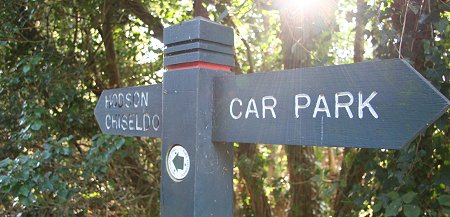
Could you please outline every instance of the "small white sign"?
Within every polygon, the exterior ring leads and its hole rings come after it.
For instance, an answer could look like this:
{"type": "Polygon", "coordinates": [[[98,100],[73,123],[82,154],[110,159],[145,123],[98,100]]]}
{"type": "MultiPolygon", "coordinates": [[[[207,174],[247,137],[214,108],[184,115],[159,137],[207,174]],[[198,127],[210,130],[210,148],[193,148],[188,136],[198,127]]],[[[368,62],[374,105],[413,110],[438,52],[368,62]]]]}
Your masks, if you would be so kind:
{"type": "Polygon", "coordinates": [[[188,153],[185,148],[184,148],[180,145],[174,145],[170,150],[167,156],[166,161],[166,167],[169,174],[171,178],[175,181],[180,181],[185,178],[189,171],[190,163],[190,161],[188,153]]]}

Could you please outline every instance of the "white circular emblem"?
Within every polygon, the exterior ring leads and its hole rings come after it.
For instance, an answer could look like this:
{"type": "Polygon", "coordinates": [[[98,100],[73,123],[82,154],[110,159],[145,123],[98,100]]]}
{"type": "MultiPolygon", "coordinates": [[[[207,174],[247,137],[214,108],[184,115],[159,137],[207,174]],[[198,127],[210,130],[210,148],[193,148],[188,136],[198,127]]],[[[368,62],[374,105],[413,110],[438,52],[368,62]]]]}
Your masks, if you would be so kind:
{"type": "Polygon", "coordinates": [[[169,151],[166,160],[166,167],[169,174],[171,178],[175,181],[180,181],[184,178],[185,178],[189,171],[190,163],[190,161],[188,153],[185,148],[184,148],[180,145],[174,145],[169,151]]]}

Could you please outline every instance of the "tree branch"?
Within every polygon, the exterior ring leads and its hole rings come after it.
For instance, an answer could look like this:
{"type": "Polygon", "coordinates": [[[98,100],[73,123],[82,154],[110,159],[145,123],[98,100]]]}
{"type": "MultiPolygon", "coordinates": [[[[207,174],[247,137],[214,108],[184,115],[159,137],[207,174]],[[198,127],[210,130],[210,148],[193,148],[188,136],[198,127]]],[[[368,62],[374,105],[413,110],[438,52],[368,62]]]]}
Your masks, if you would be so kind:
{"type": "MultiPolygon", "coordinates": [[[[224,20],[229,26],[233,27],[239,37],[243,43],[246,48],[247,59],[249,63],[250,68],[247,73],[248,74],[253,73],[255,72],[254,67],[253,55],[251,51],[251,48],[249,44],[241,35],[236,25],[230,16],[228,16],[224,18],[224,20]]],[[[236,56],[235,59],[237,60],[236,56]]],[[[242,74],[242,69],[241,72],[242,74]]]]}
{"type": "Polygon", "coordinates": [[[160,19],[152,15],[142,3],[138,0],[122,0],[123,5],[128,9],[137,17],[145,23],[148,27],[150,29],[153,31],[153,37],[154,37],[162,42],[163,40],[163,31],[164,27],[162,24],[160,19]]]}
{"type": "Polygon", "coordinates": [[[265,10],[270,11],[272,10],[276,10],[276,7],[272,4],[268,4],[267,2],[259,0],[256,0],[255,2],[258,7],[265,10]]]}

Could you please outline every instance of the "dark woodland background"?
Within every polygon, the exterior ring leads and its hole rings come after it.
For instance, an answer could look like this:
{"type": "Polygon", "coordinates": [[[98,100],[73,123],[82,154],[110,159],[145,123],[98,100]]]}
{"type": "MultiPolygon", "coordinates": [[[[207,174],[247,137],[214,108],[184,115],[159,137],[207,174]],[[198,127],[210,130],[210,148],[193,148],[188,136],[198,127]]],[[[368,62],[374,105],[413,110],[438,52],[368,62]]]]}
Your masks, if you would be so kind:
{"type": "MultiPolygon", "coordinates": [[[[450,24],[450,3],[446,0],[296,0],[169,0],[165,1],[147,0],[20,0],[14,1],[0,0],[0,215],[9,216],[159,216],[160,182],[160,140],[102,135],[96,123],[93,110],[102,89],[159,83],[164,70],[162,64],[162,28],[199,16],[204,16],[235,29],[235,54],[237,66],[232,71],[245,74],[284,69],[350,63],[373,59],[404,58],[446,96],[450,97],[450,24]]],[[[450,139],[449,117],[448,112],[422,135],[400,151],[342,148],[328,148],[293,146],[235,144],[234,190],[235,196],[235,216],[288,217],[335,216],[448,216],[450,212],[450,139]]]]}

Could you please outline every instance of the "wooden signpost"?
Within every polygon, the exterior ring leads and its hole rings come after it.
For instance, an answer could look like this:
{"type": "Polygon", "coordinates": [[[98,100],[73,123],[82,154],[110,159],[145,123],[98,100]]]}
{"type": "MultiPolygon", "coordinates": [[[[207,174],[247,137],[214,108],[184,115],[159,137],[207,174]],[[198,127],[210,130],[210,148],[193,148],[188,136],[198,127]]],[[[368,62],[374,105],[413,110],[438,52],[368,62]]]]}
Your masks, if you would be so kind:
{"type": "Polygon", "coordinates": [[[399,59],[374,61],[346,65],[310,68],[237,76],[232,74],[230,68],[234,66],[233,51],[233,29],[202,18],[196,18],[164,29],[165,56],[164,63],[169,70],[163,75],[163,84],[107,90],[103,91],[95,110],[95,116],[103,133],[118,135],[154,137],[162,138],[161,216],[168,217],[185,216],[233,216],[233,147],[231,142],[261,143],[317,146],[338,146],[368,148],[401,149],[449,109],[450,102],[405,61],[399,59]]]}

